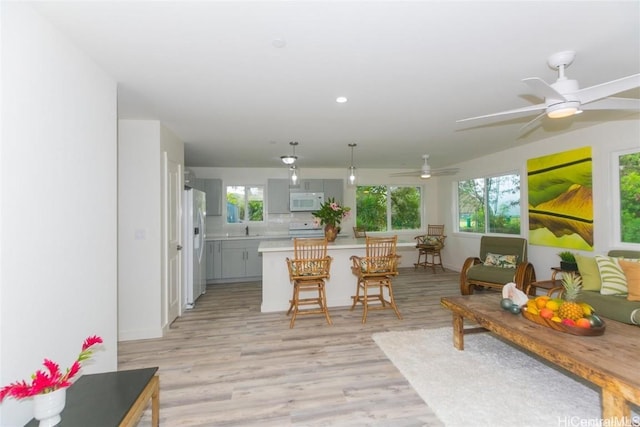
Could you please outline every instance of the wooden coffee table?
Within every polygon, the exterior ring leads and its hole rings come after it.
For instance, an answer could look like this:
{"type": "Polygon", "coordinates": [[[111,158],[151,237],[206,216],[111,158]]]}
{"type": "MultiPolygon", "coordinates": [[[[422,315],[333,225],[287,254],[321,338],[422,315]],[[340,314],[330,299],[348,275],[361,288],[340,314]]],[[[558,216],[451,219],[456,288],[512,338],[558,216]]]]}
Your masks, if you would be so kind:
{"type": "Polygon", "coordinates": [[[600,336],[577,336],[557,331],[534,323],[519,315],[515,315],[500,308],[501,295],[497,292],[492,294],[443,297],[440,304],[453,312],[453,345],[460,350],[464,350],[464,333],[479,331],[477,327],[465,329],[464,324],[465,320],[477,323],[483,330],[487,330],[587,380],[601,388],[602,392],[602,409],[603,425],[631,425],[631,414],[629,402],[640,406],[640,363],[638,357],[640,353],[640,328],[607,319],[605,334],[600,336]]]}

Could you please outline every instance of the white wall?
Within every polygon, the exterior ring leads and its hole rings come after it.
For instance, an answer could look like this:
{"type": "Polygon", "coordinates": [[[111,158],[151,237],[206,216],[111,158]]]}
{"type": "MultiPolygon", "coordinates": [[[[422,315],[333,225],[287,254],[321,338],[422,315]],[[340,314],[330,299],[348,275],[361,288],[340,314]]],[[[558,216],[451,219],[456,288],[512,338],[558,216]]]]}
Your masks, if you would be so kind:
{"type": "Polygon", "coordinates": [[[126,340],[158,337],[162,336],[160,317],[161,311],[161,201],[160,122],[151,120],[119,120],[118,135],[118,263],[119,267],[118,276],[118,323],[119,340],[126,340]]]}
{"type": "MultiPolygon", "coordinates": [[[[58,362],[64,370],[76,358],[86,337],[95,334],[104,338],[104,346],[83,368],[83,374],[117,369],[116,150],[116,83],[45,21],[27,3],[1,2],[2,60],[2,138],[0,152],[0,384],[29,378],[46,357],[58,362]]],[[[0,407],[0,426],[24,425],[32,416],[32,401],[7,399],[0,407]]]]}
{"type": "Polygon", "coordinates": [[[119,230],[118,258],[119,266],[118,276],[119,290],[118,301],[119,337],[120,341],[161,337],[167,322],[163,315],[166,304],[166,284],[164,274],[165,269],[163,247],[166,243],[164,235],[163,220],[164,187],[162,177],[162,154],[165,150],[174,159],[183,162],[184,144],[157,120],[120,120],[118,132],[119,161],[118,178],[118,210],[119,230]]]}
{"type": "MultiPolygon", "coordinates": [[[[640,115],[631,115],[630,119],[603,123],[564,134],[457,165],[462,171],[456,179],[466,179],[512,171],[520,172],[521,178],[521,201],[523,228],[523,237],[528,238],[527,189],[526,161],[529,159],[586,146],[592,147],[593,169],[594,242],[594,254],[604,254],[614,246],[613,214],[613,187],[611,164],[612,153],[623,150],[640,147],[640,115]]],[[[443,257],[443,261],[448,268],[459,270],[467,256],[477,256],[479,252],[479,236],[449,231],[443,257]]],[[[529,245],[529,259],[534,265],[538,280],[550,279],[551,273],[550,268],[560,264],[557,254],[562,248],[529,245]]],[[[443,219],[447,230],[453,230],[455,218],[455,202],[452,198],[453,177],[442,177],[439,183],[439,217],[443,219]]],[[[587,253],[582,251],[573,251],[579,253],[587,253]]]]}

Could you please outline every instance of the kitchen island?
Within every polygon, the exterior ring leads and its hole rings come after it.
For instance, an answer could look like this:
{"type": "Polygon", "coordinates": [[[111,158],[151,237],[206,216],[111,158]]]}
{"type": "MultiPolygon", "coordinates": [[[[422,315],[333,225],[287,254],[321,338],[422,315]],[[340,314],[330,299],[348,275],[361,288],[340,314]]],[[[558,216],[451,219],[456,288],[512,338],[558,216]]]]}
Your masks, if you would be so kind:
{"type": "MultiPolygon", "coordinates": [[[[289,279],[286,257],[293,259],[293,240],[273,240],[261,242],[258,251],[262,257],[262,299],[261,312],[287,311],[289,307],[289,301],[292,296],[292,285],[289,279]]],[[[326,282],[327,307],[351,306],[352,302],[351,297],[356,293],[356,278],[351,271],[351,262],[349,258],[353,255],[365,256],[365,238],[341,237],[328,244],[328,254],[333,258],[331,266],[330,277],[326,282]]],[[[403,240],[399,239],[397,244],[398,248],[415,247],[415,240],[403,240]]]]}

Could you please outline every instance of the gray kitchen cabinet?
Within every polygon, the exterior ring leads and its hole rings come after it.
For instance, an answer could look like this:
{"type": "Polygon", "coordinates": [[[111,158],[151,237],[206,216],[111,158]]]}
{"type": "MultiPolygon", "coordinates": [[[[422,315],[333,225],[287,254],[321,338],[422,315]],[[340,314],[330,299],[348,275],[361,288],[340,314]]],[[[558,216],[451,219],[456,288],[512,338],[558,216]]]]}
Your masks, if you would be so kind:
{"type": "Polygon", "coordinates": [[[207,216],[222,216],[222,192],[222,179],[203,179],[203,190],[206,194],[206,212],[207,216]]]}
{"type": "Polygon", "coordinates": [[[323,188],[325,199],[326,200],[330,198],[334,198],[339,204],[343,203],[343,179],[324,179],[323,182],[323,188]]]}
{"type": "Polygon", "coordinates": [[[207,282],[219,279],[222,277],[222,273],[221,269],[222,265],[221,250],[221,241],[217,240],[213,241],[206,241],[206,257],[207,261],[206,266],[206,278],[207,282]]]}
{"type": "Polygon", "coordinates": [[[258,252],[258,247],[261,240],[253,239],[241,239],[243,240],[221,241],[221,247],[222,279],[233,279],[251,277],[259,277],[262,273],[262,260],[258,252]]]}
{"type": "Polygon", "coordinates": [[[269,179],[267,185],[267,212],[270,214],[289,213],[289,179],[269,179]]]}
{"type": "Polygon", "coordinates": [[[324,192],[324,184],[322,179],[301,179],[298,185],[294,186],[290,186],[290,191],[293,192],[324,192]]]}

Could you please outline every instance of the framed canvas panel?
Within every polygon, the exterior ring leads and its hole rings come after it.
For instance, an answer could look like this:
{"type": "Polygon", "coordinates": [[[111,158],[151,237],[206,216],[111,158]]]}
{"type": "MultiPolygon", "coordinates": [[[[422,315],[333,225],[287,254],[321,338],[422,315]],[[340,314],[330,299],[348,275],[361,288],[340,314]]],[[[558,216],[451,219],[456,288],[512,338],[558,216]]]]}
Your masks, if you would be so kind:
{"type": "Polygon", "coordinates": [[[529,216],[529,240],[530,244],[593,251],[593,209],[592,186],[592,164],[591,147],[585,147],[527,160],[529,216]]]}

